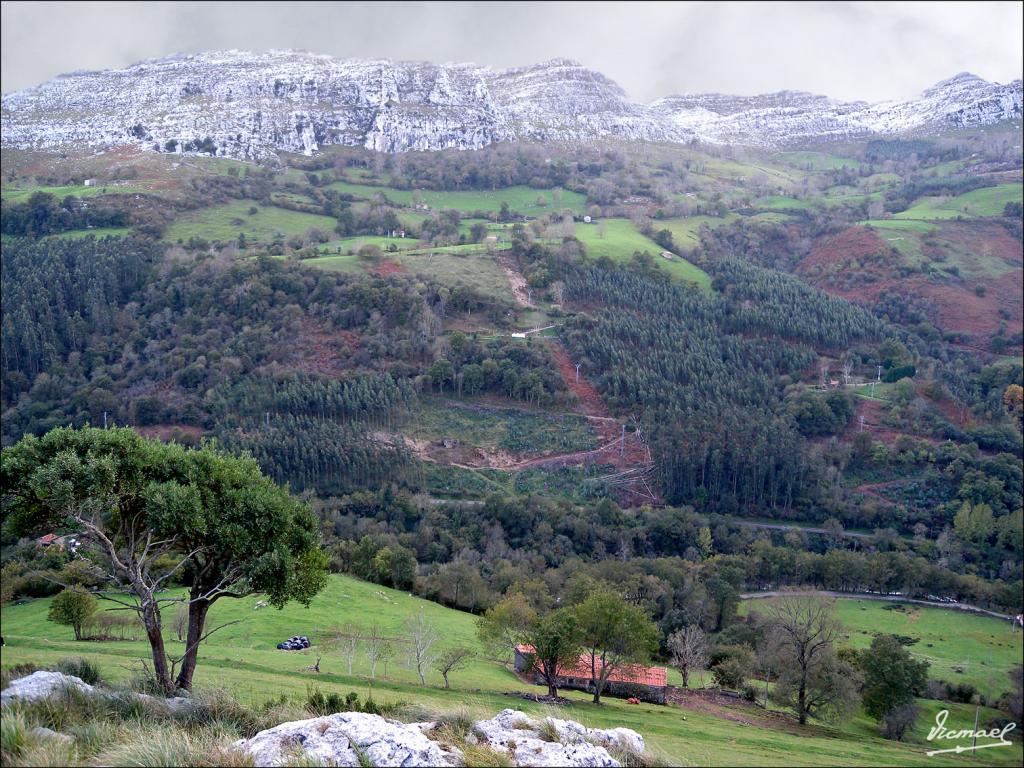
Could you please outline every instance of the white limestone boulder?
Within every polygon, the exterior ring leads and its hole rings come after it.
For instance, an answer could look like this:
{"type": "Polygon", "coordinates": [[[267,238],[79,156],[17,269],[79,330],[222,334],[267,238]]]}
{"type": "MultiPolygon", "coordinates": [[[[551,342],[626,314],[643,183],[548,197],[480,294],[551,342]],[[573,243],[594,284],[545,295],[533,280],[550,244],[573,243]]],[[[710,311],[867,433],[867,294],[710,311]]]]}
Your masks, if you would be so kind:
{"type": "Polygon", "coordinates": [[[86,683],[78,677],[66,675],[59,672],[43,671],[38,671],[29,675],[12,681],[9,687],[0,692],[0,704],[5,705],[18,701],[32,701],[44,698],[57,694],[68,688],[76,689],[86,693],[94,692],[94,687],[86,683]]]}
{"type": "MultiPolygon", "coordinates": [[[[252,757],[256,766],[281,766],[300,760],[310,760],[337,766],[358,766],[368,763],[378,767],[459,766],[464,764],[461,750],[436,743],[429,737],[437,725],[430,722],[406,724],[375,715],[351,712],[285,723],[259,733],[251,739],[236,741],[234,747],[252,757]]],[[[556,766],[568,768],[618,768],[621,764],[607,750],[616,748],[628,748],[643,752],[644,741],[640,734],[625,728],[605,730],[588,728],[576,722],[551,718],[549,726],[517,710],[505,709],[494,718],[475,722],[467,739],[468,743],[481,745],[509,756],[517,767],[556,766]]]]}
{"type": "Polygon", "coordinates": [[[306,720],[287,722],[259,733],[251,739],[237,741],[234,746],[252,757],[256,766],[280,766],[294,762],[298,758],[340,766],[361,766],[360,755],[369,763],[380,768],[395,766],[407,767],[460,765],[462,756],[457,750],[448,750],[427,738],[420,728],[370,714],[346,712],[306,720]]]}
{"type": "Polygon", "coordinates": [[[547,741],[541,734],[542,723],[517,710],[505,709],[494,718],[475,723],[474,730],[480,741],[499,751],[508,751],[518,766],[563,766],[585,768],[614,768],[621,764],[608,753],[607,747],[628,746],[639,751],[643,751],[643,738],[635,732],[624,728],[605,730],[588,728],[576,722],[551,718],[550,721],[559,741],[547,741]]]}

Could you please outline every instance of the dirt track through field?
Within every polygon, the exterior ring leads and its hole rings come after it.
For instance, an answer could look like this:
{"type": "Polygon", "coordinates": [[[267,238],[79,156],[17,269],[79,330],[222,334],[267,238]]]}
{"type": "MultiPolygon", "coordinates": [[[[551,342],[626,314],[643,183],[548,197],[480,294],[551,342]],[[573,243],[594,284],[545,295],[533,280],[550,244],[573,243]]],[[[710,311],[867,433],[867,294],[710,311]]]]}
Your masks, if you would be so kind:
{"type": "Polygon", "coordinates": [[[533,308],[535,306],[530,300],[530,296],[527,282],[518,269],[511,255],[504,253],[500,253],[497,257],[497,261],[499,265],[505,273],[508,279],[515,299],[518,304],[523,307],[533,308]]]}

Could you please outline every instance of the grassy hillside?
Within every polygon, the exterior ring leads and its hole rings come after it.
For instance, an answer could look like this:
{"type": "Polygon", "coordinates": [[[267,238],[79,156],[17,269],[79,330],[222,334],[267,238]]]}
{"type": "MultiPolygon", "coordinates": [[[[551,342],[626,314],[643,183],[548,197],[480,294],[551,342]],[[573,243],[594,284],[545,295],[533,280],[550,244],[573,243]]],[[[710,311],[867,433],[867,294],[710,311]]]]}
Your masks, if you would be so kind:
{"type": "Polygon", "coordinates": [[[843,168],[858,169],[863,165],[860,161],[827,153],[810,151],[779,152],[773,158],[794,167],[816,171],[838,170],[843,168]]]}
{"type": "Polygon", "coordinates": [[[914,205],[904,211],[894,214],[895,219],[921,219],[930,220],[963,217],[989,217],[1002,215],[1003,209],[1008,202],[1022,202],[1024,198],[1024,190],[1017,182],[978,189],[953,197],[924,197],[916,201],[914,205]]]}
{"type": "Polygon", "coordinates": [[[469,245],[404,251],[393,254],[388,254],[388,258],[405,268],[408,272],[434,279],[445,285],[464,285],[475,289],[484,294],[513,301],[512,291],[508,278],[496,261],[495,257],[480,245],[469,245]]]}
{"type": "Polygon", "coordinates": [[[424,204],[435,210],[452,209],[466,212],[479,211],[499,211],[503,202],[508,204],[510,209],[526,216],[538,216],[555,211],[570,209],[581,214],[585,207],[585,197],[578,193],[562,189],[538,189],[522,186],[509,187],[491,191],[481,190],[454,191],[410,190],[345,182],[334,182],[327,187],[360,198],[372,199],[375,195],[382,194],[394,204],[410,207],[416,202],[424,204]]]}
{"type": "Polygon", "coordinates": [[[51,194],[61,200],[68,196],[83,198],[105,195],[121,195],[145,193],[149,193],[153,190],[145,183],[135,183],[131,184],[102,184],[90,186],[78,185],[50,186],[4,186],[2,190],[3,199],[15,202],[24,202],[33,194],[39,192],[51,194]]]}
{"type": "MultiPolygon", "coordinates": [[[[626,219],[608,218],[589,224],[578,224],[575,228],[575,237],[585,244],[588,256],[595,258],[607,257],[619,263],[629,261],[635,252],[646,252],[654,256],[658,266],[677,279],[696,283],[706,289],[710,287],[710,277],[698,267],[677,256],[670,260],[665,260],[659,256],[663,249],[656,243],[636,230],[632,222],[626,219]]],[[[658,221],[658,229],[667,222],[658,221]]]]}
{"type": "Polygon", "coordinates": [[[677,247],[691,249],[700,245],[699,232],[703,225],[713,228],[737,219],[735,215],[730,214],[722,217],[703,215],[664,219],[654,222],[655,230],[668,229],[672,234],[677,247]]]}
{"type": "Polygon", "coordinates": [[[259,204],[253,201],[237,200],[231,202],[187,213],[176,219],[166,231],[164,239],[169,242],[186,241],[193,237],[215,240],[228,241],[236,239],[243,232],[249,242],[269,243],[277,236],[302,235],[313,227],[329,234],[333,231],[337,221],[330,217],[259,204]],[[256,213],[249,214],[251,208],[256,208],[256,213]]]}
{"type": "MultiPolygon", "coordinates": [[[[283,694],[302,700],[311,684],[328,691],[357,691],[365,698],[370,692],[377,701],[402,701],[442,709],[461,709],[484,715],[510,706],[532,712],[546,712],[543,706],[501,695],[506,691],[533,691],[499,663],[477,657],[466,670],[452,675],[453,690],[442,690],[438,673],[430,672],[426,688],[415,683],[415,673],[394,662],[388,666],[387,679],[369,680],[367,662],[360,654],[350,677],[340,651],[320,648],[325,631],[334,628],[352,632],[376,623],[387,635],[399,635],[405,618],[421,610],[439,628],[444,645],[464,644],[479,649],[474,630],[474,617],[393,590],[336,575],[308,609],[293,604],[280,611],[271,608],[255,609],[256,598],[220,602],[210,614],[211,627],[226,621],[243,620],[212,635],[204,646],[195,680],[197,686],[224,686],[244,701],[258,704],[283,694]],[[293,634],[309,635],[315,647],[305,652],[278,652],[273,645],[293,634]],[[301,669],[314,662],[318,652],[323,652],[320,675],[301,669]]],[[[923,738],[939,704],[925,701],[926,710],[908,744],[891,743],[878,737],[871,722],[861,716],[835,727],[815,725],[802,730],[785,721],[765,718],[748,705],[710,705],[698,700],[684,710],[652,705],[635,706],[610,698],[601,706],[592,705],[584,693],[567,692],[571,704],[559,710],[558,715],[599,727],[625,726],[638,730],[670,765],[889,765],[1020,764],[1021,749],[991,750],[981,760],[963,756],[927,758],[923,738]]],[[[69,655],[82,655],[96,662],[108,679],[123,679],[138,669],[138,659],[144,658],[148,647],[144,642],[74,642],[70,628],[56,626],[45,619],[50,601],[44,598],[4,609],[4,665],[29,662],[45,665],[69,655]]],[[[951,705],[951,722],[973,722],[972,707],[951,705]]],[[[164,628],[172,654],[181,648],[169,628],[164,628]]]]}
{"type": "MultiPolygon", "coordinates": [[[[1024,634],[1007,621],[944,609],[855,598],[841,598],[836,601],[836,613],[844,628],[844,642],[856,648],[867,648],[877,633],[901,635],[917,640],[907,648],[915,657],[929,661],[929,679],[944,679],[954,684],[961,682],[970,683],[990,699],[1009,689],[1008,671],[1024,657],[1024,634]]],[[[772,600],[755,600],[744,603],[744,610],[764,611],[772,600]]]]}

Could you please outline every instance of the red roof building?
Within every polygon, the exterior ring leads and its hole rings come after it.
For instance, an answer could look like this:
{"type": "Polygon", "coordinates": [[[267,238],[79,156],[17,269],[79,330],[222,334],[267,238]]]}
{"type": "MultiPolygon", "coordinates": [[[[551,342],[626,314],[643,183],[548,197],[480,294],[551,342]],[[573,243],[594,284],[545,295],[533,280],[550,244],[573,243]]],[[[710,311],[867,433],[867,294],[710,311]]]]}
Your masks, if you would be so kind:
{"type": "MultiPolygon", "coordinates": [[[[664,702],[664,692],[667,685],[667,669],[663,667],[652,667],[636,664],[623,664],[611,672],[607,679],[607,691],[613,695],[618,692],[631,695],[644,692],[632,690],[636,688],[647,689],[656,701],[664,702]]],[[[588,689],[591,683],[591,658],[589,653],[581,653],[574,665],[558,668],[558,675],[561,687],[588,689]]],[[[523,644],[515,646],[515,670],[530,678],[536,678],[539,671],[532,646],[523,644]]],[[[602,667],[602,661],[598,657],[595,661],[596,673],[600,675],[602,667]]]]}

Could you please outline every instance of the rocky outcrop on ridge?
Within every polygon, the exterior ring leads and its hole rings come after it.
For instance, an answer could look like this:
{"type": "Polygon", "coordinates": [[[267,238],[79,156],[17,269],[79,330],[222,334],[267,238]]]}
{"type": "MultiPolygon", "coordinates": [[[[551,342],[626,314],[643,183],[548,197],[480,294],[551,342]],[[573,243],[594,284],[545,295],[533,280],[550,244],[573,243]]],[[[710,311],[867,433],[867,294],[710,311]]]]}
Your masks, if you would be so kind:
{"type": "Polygon", "coordinates": [[[815,142],[943,131],[1021,119],[1021,80],[1002,86],[965,73],[938,84],[914,100],[876,104],[835,101],[822,96],[789,91],[749,98],[714,94],[671,96],[646,105],[630,102],[620,87],[608,78],[571,60],[557,59],[528,67],[500,70],[468,64],[347,60],[295,51],[219,51],[144,61],[122,70],[71,72],[35,87],[5,95],[2,100],[3,146],[24,149],[134,145],[163,152],[204,152],[244,159],[271,160],[281,151],[310,154],[329,144],[360,146],[383,152],[480,148],[495,142],[530,141],[582,142],[605,138],[677,142],[697,141],[777,148],[815,142]]]}

